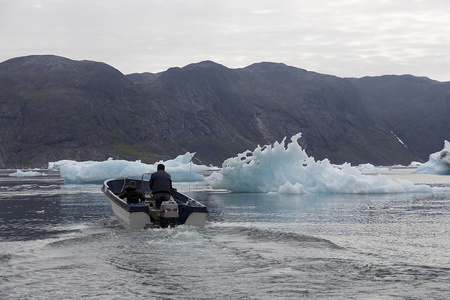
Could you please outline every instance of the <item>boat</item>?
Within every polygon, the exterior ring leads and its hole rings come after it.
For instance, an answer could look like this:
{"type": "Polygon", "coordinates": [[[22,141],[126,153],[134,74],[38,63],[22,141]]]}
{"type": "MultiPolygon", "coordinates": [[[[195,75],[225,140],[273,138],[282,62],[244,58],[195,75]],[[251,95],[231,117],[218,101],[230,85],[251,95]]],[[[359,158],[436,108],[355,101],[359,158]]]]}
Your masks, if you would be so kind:
{"type": "Polygon", "coordinates": [[[179,192],[173,187],[170,192],[171,196],[169,201],[162,202],[161,207],[155,207],[151,192],[149,185],[149,180],[145,180],[144,176],[151,173],[144,173],[140,179],[134,179],[125,177],[105,180],[101,189],[108,199],[115,216],[122,226],[127,229],[135,229],[158,228],[174,227],[180,225],[188,225],[202,227],[205,225],[207,210],[206,206],[186,195],[179,192]],[[140,189],[144,194],[146,200],[138,203],[127,203],[126,199],[120,199],[119,194],[131,181],[135,181],[137,189],[140,189]]]}

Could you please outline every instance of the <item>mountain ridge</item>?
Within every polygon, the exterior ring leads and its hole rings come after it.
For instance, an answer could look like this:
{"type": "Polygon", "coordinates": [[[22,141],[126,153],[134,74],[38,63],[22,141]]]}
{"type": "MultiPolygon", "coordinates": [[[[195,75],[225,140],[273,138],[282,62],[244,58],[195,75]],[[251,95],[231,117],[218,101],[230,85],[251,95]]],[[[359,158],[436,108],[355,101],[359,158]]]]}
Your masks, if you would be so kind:
{"type": "Polygon", "coordinates": [[[412,76],[418,83],[407,82],[405,87],[396,82],[402,77],[393,77],[388,80],[396,98],[377,90],[374,82],[386,88],[386,79],[372,78],[348,79],[312,72],[278,63],[262,62],[239,69],[231,69],[211,61],[190,64],[182,68],[175,67],[156,74],[146,73],[125,75],[116,69],[103,63],[88,61],[76,61],[56,56],[29,56],[9,60],[0,64],[0,124],[3,129],[0,133],[0,167],[41,167],[48,162],[64,159],[85,160],[103,160],[110,157],[151,163],[161,159],[168,159],[187,152],[197,152],[196,157],[201,163],[220,165],[223,160],[246,150],[253,150],[256,145],[267,145],[302,131],[301,145],[307,153],[317,159],[329,158],[333,163],[407,164],[414,160],[426,160],[429,154],[441,150],[444,138],[449,139],[446,95],[450,90],[447,84],[412,76]],[[440,118],[438,123],[430,119],[424,119],[422,136],[414,138],[414,128],[406,117],[395,123],[398,111],[406,97],[401,92],[410,90],[413,84],[428,86],[438,100],[422,103],[418,100],[404,114],[410,110],[415,117],[420,109],[440,118]],[[400,104],[391,106],[392,111],[380,112],[381,107],[390,103],[388,99],[400,104]],[[432,143],[421,144],[433,131],[434,127],[437,133],[432,143]],[[406,142],[408,148],[398,141],[397,137],[406,142]]]}

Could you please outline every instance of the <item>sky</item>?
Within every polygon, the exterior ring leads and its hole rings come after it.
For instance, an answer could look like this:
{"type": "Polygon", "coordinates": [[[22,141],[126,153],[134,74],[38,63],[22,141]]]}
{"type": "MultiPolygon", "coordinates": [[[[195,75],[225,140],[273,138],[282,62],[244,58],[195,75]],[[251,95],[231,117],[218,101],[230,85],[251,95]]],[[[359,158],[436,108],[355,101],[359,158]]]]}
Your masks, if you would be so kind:
{"type": "Polygon", "coordinates": [[[75,60],[87,60],[103,62],[112,66],[125,74],[146,72],[157,73],[173,67],[181,67],[206,60],[210,60],[232,69],[241,68],[260,62],[276,62],[320,73],[344,77],[380,76],[388,74],[424,76],[440,81],[450,81],[450,0],[207,0],[0,0],[0,62],[16,57],[39,54],[52,54],[75,60]]]}

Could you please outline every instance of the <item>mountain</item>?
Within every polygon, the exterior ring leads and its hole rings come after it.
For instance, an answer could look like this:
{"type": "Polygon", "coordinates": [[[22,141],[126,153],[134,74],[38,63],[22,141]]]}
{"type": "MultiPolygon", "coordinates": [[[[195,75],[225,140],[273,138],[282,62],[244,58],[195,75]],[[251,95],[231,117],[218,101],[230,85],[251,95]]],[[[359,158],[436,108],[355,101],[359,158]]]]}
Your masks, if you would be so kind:
{"type": "Polygon", "coordinates": [[[196,152],[195,158],[204,164],[221,165],[223,160],[247,149],[253,150],[256,145],[266,145],[302,131],[303,136],[300,141],[307,153],[318,159],[328,158],[334,163],[408,164],[414,160],[426,160],[429,154],[442,148],[443,138],[448,138],[449,118],[441,106],[448,105],[449,85],[421,78],[411,77],[421,83],[407,81],[404,86],[398,86],[397,77],[390,78],[393,91],[403,96],[389,98],[392,92],[376,91],[389,85],[389,78],[346,79],[312,72],[276,63],[259,63],[240,69],[231,69],[210,61],[192,64],[182,68],[172,68],[157,74],[148,73],[124,75],[112,67],[102,63],[89,61],[75,61],[55,56],[29,56],[11,59],[0,64],[0,168],[46,167],[47,162],[64,159],[85,160],[104,160],[109,157],[153,163],[158,160],[172,158],[186,152],[196,152]],[[401,101],[409,99],[406,93],[414,88],[420,84],[425,98],[428,85],[440,97],[447,93],[446,99],[423,104],[419,95],[410,104],[403,107],[401,101]],[[438,115],[438,121],[421,123],[408,122],[408,114],[415,116],[425,107],[431,118],[438,115]],[[424,148],[421,141],[429,139],[431,135],[434,139],[424,148]],[[382,112],[385,106],[393,101],[389,112],[382,112]],[[400,112],[406,118],[397,118],[400,112]]]}
{"type": "Polygon", "coordinates": [[[0,64],[0,123],[2,129],[0,135],[0,166],[5,167],[28,166],[44,166],[46,162],[67,158],[82,160],[91,158],[96,159],[107,157],[111,153],[124,153],[121,148],[135,140],[127,134],[129,129],[138,130],[144,127],[144,121],[136,117],[131,104],[142,100],[134,85],[120,72],[105,64],[85,61],[77,62],[55,56],[33,56],[22,58],[16,58],[0,64]]]}
{"type": "Polygon", "coordinates": [[[232,70],[208,61],[180,68],[173,68],[162,74],[156,79],[143,85],[149,99],[164,99],[165,102],[155,106],[166,115],[181,109],[187,123],[169,119],[167,128],[160,128],[161,135],[158,139],[174,135],[174,141],[183,149],[195,149],[201,158],[211,162],[216,157],[225,158],[247,149],[253,149],[257,144],[264,145],[299,132],[303,133],[303,145],[308,153],[318,159],[329,158],[332,162],[341,163],[346,161],[359,163],[371,161],[378,164],[410,160],[411,156],[391,133],[372,120],[363,106],[356,87],[347,80],[332,76],[319,74],[287,66],[283,64],[265,63],[255,64],[243,69],[232,70]]]}
{"type": "Polygon", "coordinates": [[[359,79],[351,79],[352,83],[358,88],[363,103],[370,115],[394,133],[419,160],[428,160],[429,154],[442,150],[445,140],[450,140],[450,82],[439,82],[423,77],[417,77],[409,75],[396,76],[391,75],[376,77],[366,77],[359,79]]]}

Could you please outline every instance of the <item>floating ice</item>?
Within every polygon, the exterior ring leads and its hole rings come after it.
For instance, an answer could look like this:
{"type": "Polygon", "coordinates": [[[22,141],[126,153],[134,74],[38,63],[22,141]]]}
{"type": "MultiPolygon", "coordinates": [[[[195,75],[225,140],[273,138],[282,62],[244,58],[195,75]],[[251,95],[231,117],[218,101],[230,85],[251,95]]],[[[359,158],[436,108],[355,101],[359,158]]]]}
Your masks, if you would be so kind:
{"type": "Polygon", "coordinates": [[[412,161],[409,166],[412,167],[418,167],[422,165],[422,163],[421,162],[413,161],[412,161]]]}
{"type": "Polygon", "coordinates": [[[357,167],[360,171],[365,172],[384,172],[389,171],[389,168],[381,167],[376,167],[372,164],[368,163],[366,164],[361,164],[357,167]]]}
{"type": "Polygon", "coordinates": [[[27,171],[17,170],[16,172],[9,174],[9,176],[14,177],[26,177],[41,176],[45,176],[45,174],[39,172],[33,171],[27,171]]]}
{"type": "MultiPolygon", "coordinates": [[[[51,170],[59,171],[66,183],[93,183],[102,182],[107,179],[113,178],[126,177],[140,179],[143,173],[152,173],[156,171],[158,163],[163,163],[167,172],[170,174],[174,182],[203,181],[205,176],[195,173],[208,170],[213,168],[202,165],[197,165],[190,162],[195,153],[189,153],[189,152],[172,160],[164,161],[160,161],[154,164],[145,164],[138,160],[134,162],[123,160],[114,160],[110,158],[106,161],[90,161],[78,162],[70,160],[63,160],[49,163],[47,167],[51,170]]],[[[144,178],[148,179],[149,175],[144,178]]]]}
{"type": "MultiPolygon", "coordinates": [[[[281,143],[275,142],[273,146],[267,145],[262,147],[258,146],[253,152],[247,151],[224,161],[222,169],[214,173],[206,179],[214,189],[225,189],[236,192],[315,193],[390,193],[413,192],[432,192],[432,187],[425,185],[414,185],[411,181],[401,180],[394,181],[382,175],[364,175],[360,172],[385,171],[370,164],[364,164],[354,168],[348,163],[338,166],[332,165],[328,160],[318,161],[308,156],[298,143],[300,133],[291,138],[292,142],[286,144],[286,138],[281,143]]],[[[143,173],[155,173],[158,163],[164,163],[174,182],[205,181],[204,176],[197,173],[216,170],[218,168],[192,164],[193,153],[187,153],[172,160],[157,162],[153,164],[145,164],[138,160],[134,162],[110,159],[106,161],[90,161],[78,162],[70,160],[63,160],[49,163],[49,170],[58,170],[66,183],[100,183],[107,179],[112,178],[126,177],[140,179],[143,173]]],[[[439,156],[447,160],[450,155],[442,153],[449,153],[447,141],[444,151],[439,152],[439,156]]]]}
{"type": "Polygon", "coordinates": [[[394,181],[382,175],[372,176],[362,175],[360,170],[347,163],[337,167],[332,165],[327,159],[316,162],[314,158],[308,156],[298,143],[301,135],[300,133],[291,138],[292,142],[285,147],[286,137],[281,143],[275,142],[273,146],[267,145],[263,147],[258,146],[253,152],[249,151],[244,152],[235,157],[225,160],[221,170],[212,174],[209,179],[213,188],[220,189],[225,189],[235,192],[264,192],[293,193],[297,194],[304,193],[390,193],[413,192],[431,192],[431,187],[426,185],[414,185],[411,181],[402,180],[394,181]]]}
{"type": "Polygon", "coordinates": [[[429,174],[446,175],[450,175],[450,142],[445,140],[443,150],[434,153],[429,156],[429,161],[419,166],[414,173],[419,174],[429,174]]]}

